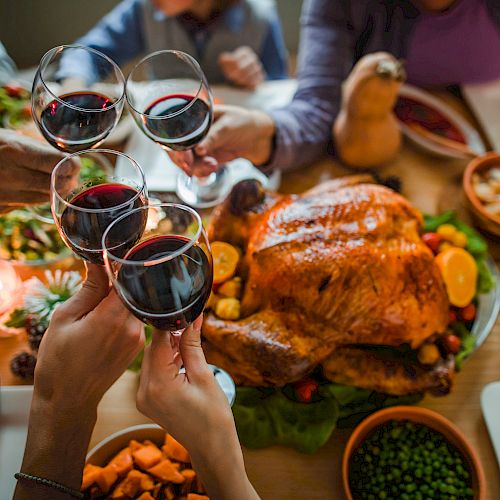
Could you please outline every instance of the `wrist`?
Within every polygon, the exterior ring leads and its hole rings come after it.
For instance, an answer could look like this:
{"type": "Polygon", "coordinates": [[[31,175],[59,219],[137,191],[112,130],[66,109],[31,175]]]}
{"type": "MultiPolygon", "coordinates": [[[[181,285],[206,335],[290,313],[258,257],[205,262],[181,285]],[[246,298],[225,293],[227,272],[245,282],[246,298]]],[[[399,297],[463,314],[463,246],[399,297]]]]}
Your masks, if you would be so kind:
{"type": "Polygon", "coordinates": [[[269,162],[271,158],[276,130],[276,126],[272,117],[268,114],[259,110],[254,110],[252,111],[254,122],[254,129],[259,131],[255,152],[255,157],[253,163],[257,166],[262,166],[269,162]]]}

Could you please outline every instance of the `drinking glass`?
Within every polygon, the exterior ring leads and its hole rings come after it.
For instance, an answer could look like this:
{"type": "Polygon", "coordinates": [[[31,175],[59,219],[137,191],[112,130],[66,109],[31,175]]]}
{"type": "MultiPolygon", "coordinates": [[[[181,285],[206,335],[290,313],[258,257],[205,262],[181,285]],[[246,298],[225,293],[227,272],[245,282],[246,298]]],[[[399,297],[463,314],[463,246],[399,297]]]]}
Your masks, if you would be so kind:
{"type": "MultiPolygon", "coordinates": [[[[52,172],[51,183],[51,210],[60,235],[69,248],[85,260],[103,265],[102,236],[109,225],[125,213],[147,204],[147,190],[144,173],[139,165],[130,157],[122,153],[104,149],[99,149],[79,152],[68,156],[59,162],[52,172]],[[99,168],[97,162],[100,155],[117,158],[121,157],[122,168],[119,177],[99,168]],[[81,165],[85,162],[92,162],[96,171],[95,175],[82,175],[82,169],[77,176],[71,174],[76,158],[81,165]]],[[[126,225],[119,224],[119,232],[116,231],[117,243],[127,242],[131,247],[139,240],[145,228],[146,220],[146,212],[136,212],[127,221],[126,225]]],[[[126,244],[121,244],[121,249],[125,254],[127,250],[126,244]]]]}
{"type": "MultiPolygon", "coordinates": [[[[194,148],[207,134],[212,123],[213,115],[213,98],[205,76],[197,61],[185,53],[173,50],[165,50],[150,54],[138,63],[127,78],[126,87],[126,98],[133,117],[144,134],[167,151],[191,151],[195,156],[194,148]]],[[[230,188],[226,169],[224,167],[205,177],[189,176],[180,170],[177,177],[177,195],[188,205],[200,208],[214,206],[224,198],[230,188]]]]}
{"type": "Polygon", "coordinates": [[[97,147],[111,132],[120,118],[124,103],[125,82],[121,69],[109,58],[95,49],[74,45],[57,46],[48,51],[42,58],[35,76],[32,92],[32,113],[35,121],[46,140],[60,151],[71,153],[97,147]]]}
{"type": "Polygon", "coordinates": [[[140,207],[123,215],[110,224],[103,236],[104,260],[109,277],[118,294],[126,306],[137,318],[159,329],[168,331],[174,335],[178,335],[202,313],[211,292],[213,276],[212,259],[209,242],[200,217],[196,211],[189,207],[178,204],[167,203],[140,207]],[[123,234],[123,227],[128,227],[137,218],[142,220],[147,218],[146,229],[139,241],[123,234]]]}

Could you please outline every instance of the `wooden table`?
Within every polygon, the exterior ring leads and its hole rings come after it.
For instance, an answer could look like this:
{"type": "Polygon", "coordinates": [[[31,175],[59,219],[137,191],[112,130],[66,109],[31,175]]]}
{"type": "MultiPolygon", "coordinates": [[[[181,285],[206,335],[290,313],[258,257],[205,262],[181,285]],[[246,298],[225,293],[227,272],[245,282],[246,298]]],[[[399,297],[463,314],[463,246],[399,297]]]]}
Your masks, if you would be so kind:
{"type": "MultiPolygon", "coordinates": [[[[329,442],[314,455],[304,455],[286,448],[277,447],[261,450],[244,450],[245,458],[250,478],[262,498],[276,500],[344,498],[341,485],[340,462],[349,431],[335,431],[329,442]]],[[[437,411],[455,422],[464,432],[478,452],[486,472],[490,500],[500,498],[500,471],[487,432],[480,409],[480,392],[486,384],[500,379],[500,322],[497,322],[494,329],[485,343],[465,364],[462,372],[457,376],[455,386],[449,396],[442,398],[426,397],[421,405],[437,411]]],[[[432,213],[451,207],[456,208],[467,217],[461,205],[460,181],[465,162],[458,160],[445,160],[427,155],[406,144],[397,159],[380,171],[382,175],[398,175],[403,181],[403,193],[422,211],[432,213]]],[[[138,379],[134,373],[126,372],[106,395],[100,405],[97,424],[91,442],[92,446],[113,432],[128,426],[148,421],[135,409],[135,395],[138,379]]],[[[283,180],[281,190],[286,193],[300,192],[322,181],[351,173],[330,158],[308,167],[286,174],[283,180]]],[[[13,353],[18,350],[25,340],[17,338],[13,339],[0,339],[0,375],[3,385],[17,383],[9,373],[8,362],[13,353]]],[[[489,240],[491,252],[499,263],[500,255],[500,245],[489,240]]],[[[200,428],[200,440],[204,431],[200,428]]]]}

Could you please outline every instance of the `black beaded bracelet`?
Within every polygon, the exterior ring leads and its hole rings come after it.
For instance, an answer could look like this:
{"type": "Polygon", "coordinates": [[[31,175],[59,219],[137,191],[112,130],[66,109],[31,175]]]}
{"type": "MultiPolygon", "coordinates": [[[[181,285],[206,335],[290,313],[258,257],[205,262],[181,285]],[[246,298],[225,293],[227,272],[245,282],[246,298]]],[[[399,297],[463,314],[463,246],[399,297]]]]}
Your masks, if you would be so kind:
{"type": "Polygon", "coordinates": [[[51,480],[19,472],[13,475],[18,480],[22,480],[31,481],[49,488],[55,489],[61,492],[69,495],[75,498],[83,499],[84,495],[79,491],[73,489],[51,480]]]}

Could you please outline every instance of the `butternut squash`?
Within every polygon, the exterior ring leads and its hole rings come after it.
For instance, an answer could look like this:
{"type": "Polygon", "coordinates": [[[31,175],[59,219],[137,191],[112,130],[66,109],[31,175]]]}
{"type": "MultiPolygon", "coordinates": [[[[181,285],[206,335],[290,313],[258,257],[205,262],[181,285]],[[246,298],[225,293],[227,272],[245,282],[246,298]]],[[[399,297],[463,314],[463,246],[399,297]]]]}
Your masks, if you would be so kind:
{"type": "Polygon", "coordinates": [[[349,166],[366,168],[379,166],[393,158],[399,150],[401,145],[401,132],[396,118],[393,111],[397,98],[399,89],[405,78],[405,73],[402,63],[394,58],[390,53],[378,52],[363,57],[357,62],[343,86],[341,109],[333,126],[333,136],[337,153],[341,160],[349,166]]]}

